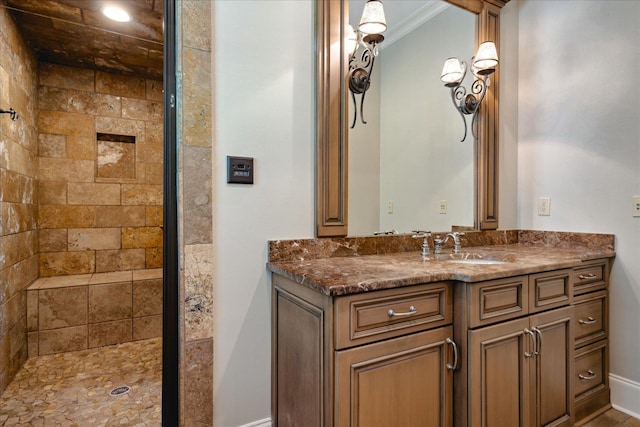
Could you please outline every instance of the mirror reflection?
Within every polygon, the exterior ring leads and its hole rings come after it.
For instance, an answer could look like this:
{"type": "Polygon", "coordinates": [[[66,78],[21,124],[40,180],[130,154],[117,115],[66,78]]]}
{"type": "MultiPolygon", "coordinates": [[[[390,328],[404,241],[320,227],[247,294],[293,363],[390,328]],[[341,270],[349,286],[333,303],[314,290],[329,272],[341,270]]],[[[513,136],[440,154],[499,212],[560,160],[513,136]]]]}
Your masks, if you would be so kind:
{"type": "MultiPolygon", "coordinates": [[[[474,145],[472,137],[460,143],[461,135],[464,131],[458,112],[452,107],[450,92],[441,82],[442,63],[451,56],[469,58],[474,55],[476,15],[441,1],[413,0],[384,1],[387,26],[371,76],[371,80],[361,112],[367,124],[362,124],[359,118],[354,128],[349,131],[348,211],[350,235],[370,235],[377,232],[396,230],[403,234],[414,229],[447,230],[455,226],[474,227],[474,145]]],[[[349,22],[356,29],[366,0],[350,0],[349,5],[349,22]]],[[[349,121],[353,115],[354,106],[349,96],[349,121]]]]}

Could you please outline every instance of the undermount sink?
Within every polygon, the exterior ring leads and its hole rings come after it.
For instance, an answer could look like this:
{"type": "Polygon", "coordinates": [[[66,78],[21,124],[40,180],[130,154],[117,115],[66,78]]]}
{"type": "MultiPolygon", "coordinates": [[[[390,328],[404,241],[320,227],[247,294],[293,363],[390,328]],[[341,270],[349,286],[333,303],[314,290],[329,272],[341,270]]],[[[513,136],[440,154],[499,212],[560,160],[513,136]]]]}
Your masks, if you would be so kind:
{"type": "Polygon", "coordinates": [[[451,260],[451,262],[456,263],[466,264],[485,265],[492,265],[507,264],[505,263],[507,262],[498,260],[492,259],[460,259],[456,260],[451,260]]]}

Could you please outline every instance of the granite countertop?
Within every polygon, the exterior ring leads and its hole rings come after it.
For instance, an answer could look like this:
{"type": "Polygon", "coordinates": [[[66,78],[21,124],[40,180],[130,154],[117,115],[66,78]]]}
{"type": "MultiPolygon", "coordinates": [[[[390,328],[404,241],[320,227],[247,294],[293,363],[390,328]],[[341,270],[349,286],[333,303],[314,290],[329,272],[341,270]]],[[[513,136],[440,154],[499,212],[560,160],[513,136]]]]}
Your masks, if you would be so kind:
{"type": "Polygon", "coordinates": [[[474,282],[579,266],[583,262],[595,259],[615,257],[613,247],[551,247],[542,245],[516,243],[512,244],[477,246],[463,248],[460,254],[452,254],[450,249],[441,255],[432,255],[427,259],[423,259],[419,251],[339,257],[289,260],[273,260],[267,264],[269,270],[326,295],[335,296],[448,280],[474,282]],[[504,261],[504,264],[464,264],[451,261],[468,258],[504,261]]]}

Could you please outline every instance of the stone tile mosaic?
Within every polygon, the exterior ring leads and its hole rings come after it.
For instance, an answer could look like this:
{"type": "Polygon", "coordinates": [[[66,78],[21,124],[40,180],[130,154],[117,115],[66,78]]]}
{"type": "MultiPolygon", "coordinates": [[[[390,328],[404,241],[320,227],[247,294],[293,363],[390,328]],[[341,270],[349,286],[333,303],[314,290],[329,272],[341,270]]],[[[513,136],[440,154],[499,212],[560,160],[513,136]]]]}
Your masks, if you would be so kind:
{"type": "Polygon", "coordinates": [[[161,338],[156,338],[92,350],[88,350],[30,358],[17,374],[0,399],[0,425],[9,426],[27,425],[32,426],[106,426],[125,425],[130,427],[139,426],[161,426],[161,338]],[[131,387],[131,392],[117,396],[110,396],[109,391],[124,385],[131,387]]]}

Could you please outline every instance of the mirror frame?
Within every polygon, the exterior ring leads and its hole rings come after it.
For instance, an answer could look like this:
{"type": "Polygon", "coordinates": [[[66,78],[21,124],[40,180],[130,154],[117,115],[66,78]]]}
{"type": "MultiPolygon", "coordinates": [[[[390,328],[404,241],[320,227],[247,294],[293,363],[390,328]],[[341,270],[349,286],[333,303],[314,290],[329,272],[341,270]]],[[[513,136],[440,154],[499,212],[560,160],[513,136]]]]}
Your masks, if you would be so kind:
{"type": "MultiPolygon", "coordinates": [[[[348,193],[348,125],[347,121],[348,91],[347,74],[348,54],[343,50],[344,32],[348,18],[348,0],[316,0],[316,48],[317,52],[316,85],[316,237],[342,237],[347,235],[348,193]]],[[[498,228],[498,167],[499,89],[500,71],[499,67],[491,77],[491,84],[477,115],[478,138],[474,146],[475,174],[474,195],[475,199],[474,230],[494,230],[498,228]]],[[[494,40],[500,56],[500,10],[510,0],[444,0],[476,14],[476,49],[481,41],[494,40]]]]}

